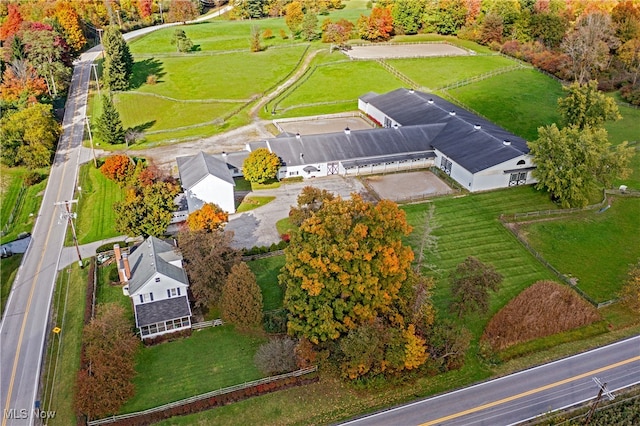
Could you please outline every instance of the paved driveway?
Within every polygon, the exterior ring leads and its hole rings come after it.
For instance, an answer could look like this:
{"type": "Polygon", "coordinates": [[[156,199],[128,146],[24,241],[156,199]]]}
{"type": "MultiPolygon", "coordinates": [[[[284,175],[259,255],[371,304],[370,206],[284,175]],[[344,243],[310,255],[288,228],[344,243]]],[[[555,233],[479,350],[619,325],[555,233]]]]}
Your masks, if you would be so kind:
{"type": "Polygon", "coordinates": [[[253,192],[248,195],[265,196],[276,196],[275,200],[265,205],[250,211],[231,215],[228,223],[225,229],[234,232],[234,245],[239,248],[250,248],[254,246],[267,246],[278,242],[280,238],[275,226],[277,221],[287,217],[291,206],[297,204],[297,197],[304,186],[315,186],[329,191],[348,199],[352,192],[361,193],[368,198],[368,191],[358,179],[340,176],[329,176],[320,178],[310,179],[300,182],[282,184],[280,188],[253,192]]]}

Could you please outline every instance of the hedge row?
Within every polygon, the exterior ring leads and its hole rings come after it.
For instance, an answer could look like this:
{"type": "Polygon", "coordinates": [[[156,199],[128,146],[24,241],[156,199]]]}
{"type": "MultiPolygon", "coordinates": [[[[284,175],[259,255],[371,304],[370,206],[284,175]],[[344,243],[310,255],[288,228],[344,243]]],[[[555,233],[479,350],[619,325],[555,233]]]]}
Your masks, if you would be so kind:
{"type": "Polygon", "coordinates": [[[126,419],[119,420],[109,423],[109,425],[126,426],[135,426],[152,424],[171,417],[191,414],[196,413],[220,406],[226,405],[253,397],[285,389],[317,382],[319,380],[316,373],[311,377],[293,377],[277,380],[272,382],[238,390],[197,401],[192,402],[176,407],[169,408],[161,411],[142,415],[126,419]]]}

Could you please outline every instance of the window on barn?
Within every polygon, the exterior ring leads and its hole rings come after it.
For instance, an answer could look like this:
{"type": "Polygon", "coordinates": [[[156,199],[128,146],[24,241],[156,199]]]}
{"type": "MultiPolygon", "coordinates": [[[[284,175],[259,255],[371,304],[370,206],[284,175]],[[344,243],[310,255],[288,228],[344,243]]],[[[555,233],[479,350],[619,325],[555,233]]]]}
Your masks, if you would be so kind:
{"type": "Polygon", "coordinates": [[[527,172],[516,172],[518,173],[514,173],[510,174],[510,177],[508,185],[511,186],[522,185],[526,183],[527,176],[527,172]]]}
{"type": "Polygon", "coordinates": [[[521,160],[517,162],[517,165],[523,165],[525,164],[525,160],[521,160]]]}
{"type": "Polygon", "coordinates": [[[441,159],[441,163],[440,167],[446,174],[450,175],[451,173],[452,166],[452,162],[445,157],[442,157],[441,159]]]}

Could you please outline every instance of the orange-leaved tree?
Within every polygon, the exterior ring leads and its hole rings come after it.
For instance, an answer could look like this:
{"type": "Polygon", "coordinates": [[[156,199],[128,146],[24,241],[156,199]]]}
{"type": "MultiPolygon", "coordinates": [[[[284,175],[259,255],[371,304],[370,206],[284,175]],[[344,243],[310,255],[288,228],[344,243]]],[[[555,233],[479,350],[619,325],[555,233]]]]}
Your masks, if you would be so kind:
{"type": "Polygon", "coordinates": [[[131,159],[127,155],[121,154],[116,154],[108,157],[100,168],[101,173],[107,178],[116,182],[122,187],[133,174],[135,167],[131,159]]]}
{"type": "Polygon", "coordinates": [[[197,231],[202,230],[207,232],[211,232],[220,228],[228,221],[228,213],[224,211],[217,205],[213,203],[206,203],[198,210],[189,214],[186,223],[190,231],[197,231]]]}
{"type": "Polygon", "coordinates": [[[393,30],[393,19],[390,7],[374,7],[369,17],[361,15],[357,22],[358,34],[362,39],[372,41],[386,41],[391,37],[393,30]]]}

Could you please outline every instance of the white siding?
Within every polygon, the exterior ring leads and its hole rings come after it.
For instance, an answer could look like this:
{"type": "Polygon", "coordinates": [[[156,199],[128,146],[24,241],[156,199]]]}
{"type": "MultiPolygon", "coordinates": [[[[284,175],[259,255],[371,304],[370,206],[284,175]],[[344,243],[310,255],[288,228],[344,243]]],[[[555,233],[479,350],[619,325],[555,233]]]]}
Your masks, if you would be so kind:
{"type": "Polygon", "coordinates": [[[167,294],[167,289],[176,288],[180,288],[181,295],[186,295],[188,286],[171,278],[157,272],[147,283],[142,286],[134,293],[130,295],[135,305],[148,302],[141,302],[140,295],[145,295],[153,292],[153,301],[157,301],[167,299],[169,298],[167,294]],[[155,281],[159,278],[158,282],[155,281]]]}
{"type": "Polygon", "coordinates": [[[228,213],[235,213],[234,186],[228,182],[211,175],[209,175],[191,188],[191,193],[201,200],[207,203],[212,203],[216,204],[228,213]]]}

